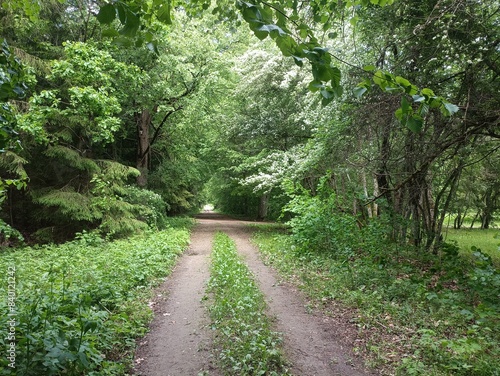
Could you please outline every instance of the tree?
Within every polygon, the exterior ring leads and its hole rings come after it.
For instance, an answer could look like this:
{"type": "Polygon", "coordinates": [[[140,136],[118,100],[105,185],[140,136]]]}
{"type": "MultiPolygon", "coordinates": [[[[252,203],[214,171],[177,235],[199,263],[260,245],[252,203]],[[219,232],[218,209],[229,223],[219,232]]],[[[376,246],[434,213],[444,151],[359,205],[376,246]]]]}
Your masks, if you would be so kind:
{"type": "Polygon", "coordinates": [[[103,232],[116,234],[146,226],[135,219],[134,207],[122,199],[126,193],[124,185],[130,176],[136,175],[137,171],[111,160],[106,160],[107,148],[113,142],[122,125],[118,116],[121,111],[120,100],[125,95],[122,91],[124,82],[132,83],[141,77],[136,67],[117,62],[107,53],[89,44],[79,42],[65,44],[65,60],[54,61],[48,81],[59,89],[43,90],[31,97],[28,111],[18,116],[17,123],[26,149],[22,154],[30,163],[25,168],[30,180],[29,188],[32,204],[28,206],[22,196],[10,203],[10,210],[14,212],[17,223],[36,224],[45,228],[58,228],[69,234],[76,231],[82,226],[92,228],[99,226],[103,232]]]}
{"type": "MultiPolygon", "coordinates": [[[[234,71],[238,76],[239,83],[234,89],[231,99],[223,110],[224,117],[221,135],[224,146],[217,145],[217,153],[227,156],[219,179],[227,180],[221,185],[225,187],[216,194],[219,205],[238,213],[263,219],[268,217],[269,202],[283,194],[280,187],[284,174],[290,168],[286,158],[291,157],[294,146],[306,142],[311,136],[311,125],[305,117],[303,111],[308,99],[303,75],[280,57],[273,53],[272,48],[265,50],[253,47],[235,61],[234,71]]],[[[271,216],[278,217],[280,209],[278,207],[271,216]]]]}
{"type": "MultiPolygon", "coordinates": [[[[464,157],[469,149],[475,147],[484,135],[495,135],[498,124],[497,112],[492,105],[496,100],[498,87],[494,79],[497,74],[492,53],[498,36],[494,25],[496,8],[477,3],[463,4],[457,1],[441,1],[438,7],[434,1],[414,3],[395,4],[381,12],[377,10],[364,19],[367,23],[358,25],[366,39],[370,37],[370,45],[375,45],[372,32],[374,25],[391,25],[378,44],[379,55],[378,64],[387,66],[421,86],[432,86],[452,99],[464,110],[457,116],[449,118],[441,106],[431,100],[427,105],[419,105],[415,118],[415,105],[403,97],[401,104],[392,102],[385,96],[380,97],[380,108],[387,114],[395,113],[398,120],[410,115],[407,125],[416,132],[404,131],[402,139],[396,124],[381,112],[373,113],[382,125],[378,133],[382,135],[379,154],[378,181],[381,193],[392,206],[394,212],[411,221],[412,228],[401,228],[400,236],[404,237],[408,229],[414,244],[424,243],[428,248],[439,244],[439,237],[445,216],[452,201],[466,161],[464,157]],[[387,23],[388,18],[394,21],[387,23]]],[[[422,95],[431,98],[435,95],[433,90],[425,89],[413,96],[413,102],[419,101],[422,95]]]]}

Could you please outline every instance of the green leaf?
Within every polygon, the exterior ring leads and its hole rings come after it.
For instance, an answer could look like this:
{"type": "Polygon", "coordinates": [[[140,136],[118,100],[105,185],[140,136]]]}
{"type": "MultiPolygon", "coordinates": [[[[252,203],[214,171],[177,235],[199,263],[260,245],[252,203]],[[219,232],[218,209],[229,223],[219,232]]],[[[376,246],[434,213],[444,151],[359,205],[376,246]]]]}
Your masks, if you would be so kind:
{"type": "Polygon", "coordinates": [[[117,3],[116,8],[120,22],[123,26],[126,22],[127,18],[127,9],[123,4],[119,3],[117,3]]]}
{"type": "Polygon", "coordinates": [[[363,96],[365,92],[367,92],[368,89],[366,87],[362,86],[358,86],[353,89],[353,92],[356,98],[359,99],[363,96]]]}
{"type": "Polygon", "coordinates": [[[254,34],[259,40],[263,40],[269,36],[269,33],[265,31],[254,30],[254,34]]]}
{"type": "Polygon", "coordinates": [[[372,72],[376,70],[376,67],[373,65],[367,65],[362,68],[367,72],[372,72]]]}
{"type": "Polygon", "coordinates": [[[434,92],[430,89],[429,88],[425,88],[421,90],[421,94],[426,97],[435,97],[435,96],[434,92]]]}
{"type": "Polygon", "coordinates": [[[340,82],[341,74],[339,69],[323,63],[321,60],[320,62],[312,64],[312,69],[313,77],[317,80],[326,82],[332,80],[332,86],[338,86],[340,82]]]}
{"type": "Polygon", "coordinates": [[[429,103],[430,108],[438,108],[442,107],[442,101],[440,98],[434,97],[429,97],[431,98],[427,98],[427,103],[429,103]]]}
{"type": "Polygon", "coordinates": [[[302,67],[303,65],[304,59],[300,57],[293,55],[292,54],[292,59],[293,57],[294,61],[297,66],[302,67]]]}
{"type": "Polygon", "coordinates": [[[423,126],[423,120],[420,116],[416,115],[414,115],[408,119],[407,123],[407,127],[412,131],[416,133],[419,133],[421,130],[423,126]]]}
{"type": "Polygon", "coordinates": [[[97,328],[97,321],[94,321],[90,320],[85,322],[83,326],[83,330],[85,333],[89,331],[95,331],[97,328]]]}
{"type": "Polygon", "coordinates": [[[420,116],[424,117],[428,114],[430,106],[426,103],[424,102],[422,103],[421,103],[417,112],[420,116]]]}
{"type": "Polygon", "coordinates": [[[260,12],[258,7],[256,5],[244,2],[243,4],[242,15],[245,21],[250,22],[248,23],[257,22],[262,22],[262,16],[260,12]]]}
{"type": "Polygon", "coordinates": [[[102,32],[102,36],[105,37],[115,37],[119,36],[119,34],[117,30],[113,28],[107,28],[109,29],[104,29],[102,32]]]}
{"type": "Polygon", "coordinates": [[[404,88],[405,93],[412,95],[416,94],[418,90],[417,87],[405,78],[400,76],[396,76],[395,78],[391,77],[400,87],[404,88]]]}
{"type": "Polygon", "coordinates": [[[406,88],[406,87],[411,86],[411,83],[406,79],[400,76],[396,76],[395,81],[400,85],[406,88]]]}
{"type": "Polygon", "coordinates": [[[276,39],[276,43],[279,48],[284,56],[300,55],[300,52],[297,51],[297,45],[295,41],[288,35],[284,35],[282,36],[278,36],[276,39]]]}
{"type": "Polygon", "coordinates": [[[331,99],[335,97],[335,93],[330,89],[332,88],[328,88],[324,87],[326,88],[321,89],[320,94],[326,99],[331,99]]]}
{"type": "Polygon", "coordinates": [[[100,8],[99,12],[96,17],[99,22],[103,24],[109,24],[115,20],[116,16],[116,11],[115,7],[111,4],[106,4],[100,8]]]}
{"type": "Polygon", "coordinates": [[[404,120],[403,122],[404,116],[403,110],[401,107],[399,108],[395,111],[395,115],[398,120],[402,123],[404,124],[404,120]]]}
{"type": "Polygon", "coordinates": [[[313,80],[315,81],[310,82],[308,86],[308,87],[311,92],[315,92],[325,87],[325,85],[320,81],[319,81],[313,80]]]}
{"type": "Polygon", "coordinates": [[[417,103],[425,101],[425,97],[421,95],[413,95],[412,97],[414,102],[417,103]]]}
{"type": "Polygon", "coordinates": [[[300,37],[303,39],[307,38],[307,37],[309,33],[309,32],[307,28],[301,28],[299,32],[300,37]]]}
{"type": "Polygon", "coordinates": [[[444,102],[443,104],[444,108],[446,111],[447,112],[443,114],[446,116],[449,116],[454,114],[458,112],[459,111],[459,107],[453,104],[448,102],[444,102]]]}
{"type": "Polygon", "coordinates": [[[340,86],[341,76],[341,72],[339,68],[335,67],[331,67],[331,83],[333,87],[338,87],[340,86]]]}
{"type": "Polygon", "coordinates": [[[125,36],[131,37],[135,36],[140,26],[140,20],[138,16],[136,14],[129,10],[127,10],[126,19],[126,21],[123,28],[121,29],[120,34],[124,35],[125,36]]]}
{"type": "Polygon", "coordinates": [[[159,21],[168,25],[172,24],[171,13],[171,5],[170,1],[166,1],[159,5],[159,6],[156,14],[159,21]]]}
{"type": "Polygon", "coordinates": [[[81,352],[79,352],[78,355],[79,360],[82,365],[86,368],[89,368],[90,364],[85,353],[81,352]]]}
{"type": "Polygon", "coordinates": [[[261,25],[256,28],[256,30],[261,31],[267,32],[267,33],[271,34],[271,37],[275,37],[278,35],[283,36],[287,34],[287,33],[278,26],[273,24],[270,24],[266,25],[261,25]]]}
{"type": "Polygon", "coordinates": [[[384,75],[382,71],[378,70],[380,71],[375,72],[373,78],[374,83],[383,89],[387,86],[387,82],[384,75]]]}
{"type": "Polygon", "coordinates": [[[401,102],[401,108],[404,114],[408,113],[411,108],[409,101],[403,95],[401,102]]]}

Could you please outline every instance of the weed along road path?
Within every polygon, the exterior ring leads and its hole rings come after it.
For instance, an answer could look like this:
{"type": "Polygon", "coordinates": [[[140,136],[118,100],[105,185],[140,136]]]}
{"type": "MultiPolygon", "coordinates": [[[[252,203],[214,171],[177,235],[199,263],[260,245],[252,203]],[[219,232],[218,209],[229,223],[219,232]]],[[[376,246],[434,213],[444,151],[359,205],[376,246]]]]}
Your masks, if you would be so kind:
{"type": "Polygon", "coordinates": [[[351,353],[348,348],[341,346],[342,340],[335,335],[339,332],[327,318],[320,315],[308,313],[305,307],[307,303],[298,291],[292,286],[280,283],[273,270],[263,264],[254,245],[250,242],[251,230],[247,222],[234,220],[212,213],[204,213],[198,217],[196,226],[193,231],[190,247],[179,261],[178,265],[164,285],[157,289],[157,297],[154,304],[155,316],[150,332],[141,342],[135,357],[135,374],[142,376],[176,376],[221,375],[225,372],[216,369],[214,358],[218,352],[212,349],[211,333],[206,305],[202,300],[205,294],[205,288],[210,276],[210,255],[213,237],[217,231],[223,232],[233,239],[241,256],[255,276],[257,284],[265,296],[269,315],[274,318],[275,330],[282,333],[284,350],[291,374],[298,376],[354,376],[371,375],[351,353]]]}

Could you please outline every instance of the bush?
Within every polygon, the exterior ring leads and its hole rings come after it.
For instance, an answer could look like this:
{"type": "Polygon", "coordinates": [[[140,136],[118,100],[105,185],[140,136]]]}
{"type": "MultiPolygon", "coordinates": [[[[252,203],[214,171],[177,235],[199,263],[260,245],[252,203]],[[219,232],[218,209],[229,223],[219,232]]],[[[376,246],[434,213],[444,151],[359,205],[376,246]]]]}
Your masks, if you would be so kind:
{"type": "Polygon", "coordinates": [[[127,186],[126,189],[125,200],[131,204],[135,205],[138,219],[145,222],[150,226],[154,228],[160,229],[165,227],[167,223],[167,218],[166,213],[169,208],[160,195],[155,192],[133,186],[127,186]]]}
{"type": "Polygon", "coordinates": [[[305,191],[300,194],[292,194],[292,199],[283,211],[292,213],[293,217],[286,223],[290,226],[294,241],[298,247],[299,251],[306,254],[312,250],[328,253],[333,257],[339,257],[343,258],[350,257],[361,247],[362,236],[355,217],[349,214],[342,212],[339,200],[334,193],[320,186],[319,194],[314,196],[305,191]]]}
{"type": "Polygon", "coordinates": [[[472,265],[458,254],[452,245],[448,245],[443,255],[433,255],[426,252],[418,253],[412,248],[401,248],[387,240],[376,247],[375,239],[383,239],[386,233],[383,221],[371,229],[369,225],[357,234],[369,234],[366,239],[356,240],[356,244],[369,250],[345,260],[322,250],[310,248],[304,258],[304,250],[294,250],[295,235],[290,236],[271,231],[257,233],[256,240],[265,259],[285,275],[297,282],[309,296],[313,305],[326,305],[327,309],[331,309],[327,302],[334,300],[333,312],[344,305],[349,307],[348,312],[354,312],[351,319],[363,333],[362,337],[370,336],[365,349],[371,352],[370,362],[377,369],[392,369],[386,373],[402,375],[472,375],[483,376],[497,375],[500,368],[500,316],[500,273],[493,266],[490,257],[474,248],[473,255],[475,261],[472,265]]]}

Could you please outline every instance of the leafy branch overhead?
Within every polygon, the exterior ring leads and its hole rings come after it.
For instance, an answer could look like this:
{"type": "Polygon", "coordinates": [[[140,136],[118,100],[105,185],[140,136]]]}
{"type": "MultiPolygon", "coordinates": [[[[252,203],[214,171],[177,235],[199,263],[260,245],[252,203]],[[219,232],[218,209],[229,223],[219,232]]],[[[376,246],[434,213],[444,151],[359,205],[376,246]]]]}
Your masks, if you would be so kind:
{"type": "MultiPolygon", "coordinates": [[[[257,1],[253,2],[241,1],[231,4],[225,0],[217,1],[211,13],[218,14],[224,19],[239,20],[238,12],[258,39],[271,38],[284,56],[291,57],[298,66],[303,67],[305,62],[309,63],[313,79],[308,86],[310,91],[319,93],[323,106],[340,97],[344,94],[341,66],[350,66],[364,72],[366,78],[353,89],[354,96],[359,99],[366,93],[376,87],[385,92],[402,95],[401,105],[395,115],[400,122],[414,132],[418,132],[422,129],[428,109],[438,108],[444,116],[451,116],[459,110],[458,106],[451,104],[442,96],[435,95],[431,89],[419,88],[404,77],[393,75],[390,71],[376,70],[375,66],[356,67],[333,53],[316,36],[317,32],[328,33],[328,37],[335,38],[341,33],[336,31],[347,15],[351,15],[350,26],[355,27],[362,9],[376,6],[381,7],[392,5],[395,0],[357,0],[344,2],[330,1],[257,1]]],[[[157,51],[157,44],[154,33],[150,27],[155,20],[168,25],[172,24],[173,8],[179,8],[192,15],[198,16],[211,7],[211,2],[205,0],[191,1],[156,0],[151,3],[139,0],[112,1],[101,6],[97,18],[103,25],[110,25],[103,34],[113,37],[117,43],[132,44],[133,37],[137,46],[145,43],[150,50],[157,51]]]]}

